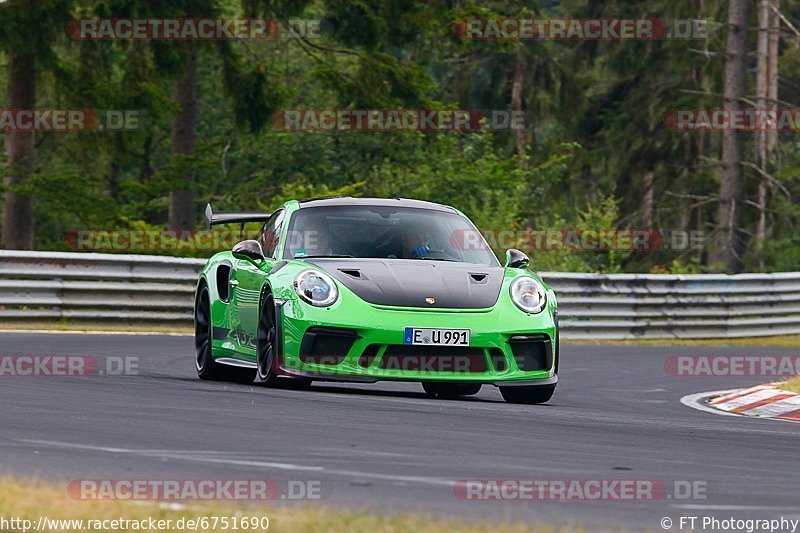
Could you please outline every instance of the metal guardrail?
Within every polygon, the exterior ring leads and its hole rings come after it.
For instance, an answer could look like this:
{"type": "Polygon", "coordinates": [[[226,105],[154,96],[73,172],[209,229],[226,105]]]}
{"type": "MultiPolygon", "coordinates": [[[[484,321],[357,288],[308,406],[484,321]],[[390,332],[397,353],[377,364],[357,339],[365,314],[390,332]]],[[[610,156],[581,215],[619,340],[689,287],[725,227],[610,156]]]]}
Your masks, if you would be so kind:
{"type": "MultiPolygon", "coordinates": [[[[555,289],[559,299],[560,323],[564,337],[590,339],[679,338],[724,338],[800,334],[800,272],[791,273],[724,275],[677,275],[542,273],[543,278],[555,289]]],[[[134,255],[0,251],[0,322],[45,322],[64,319],[73,322],[189,326],[192,320],[192,303],[197,274],[206,260],[134,255]]]]}
{"type": "Polygon", "coordinates": [[[564,331],[570,338],[615,339],[658,338],[729,338],[800,334],[800,271],[791,273],[720,275],[577,274],[569,273],[541,273],[557,293],[564,331]]]}
{"type": "Polygon", "coordinates": [[[77,253],[0,251],[0,321],[7,322],[66,320],[70,321],[134,323],[157,325],[189,325],[192,320],[193,296],[198,273],[205,261],[201,259],[187,259],[153,256],[77,253]]]}

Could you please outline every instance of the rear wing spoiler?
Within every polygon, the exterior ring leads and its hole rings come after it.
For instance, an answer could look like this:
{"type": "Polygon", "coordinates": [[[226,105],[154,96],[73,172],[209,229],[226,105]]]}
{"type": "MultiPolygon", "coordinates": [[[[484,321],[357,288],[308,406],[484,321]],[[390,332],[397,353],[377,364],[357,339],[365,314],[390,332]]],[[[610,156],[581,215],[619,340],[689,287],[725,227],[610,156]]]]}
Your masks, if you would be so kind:
{"type": "Polygon", "coordinates": [[[210,204],[207,204],[205,211],[205,217],[206,225],[209,230],[213,225],[228,224],[240,224],[243,230],[244,224],[250,222],[265,222],[271,217],[273,213],[246,211],[235,211],[214,213],[210,204]]]}

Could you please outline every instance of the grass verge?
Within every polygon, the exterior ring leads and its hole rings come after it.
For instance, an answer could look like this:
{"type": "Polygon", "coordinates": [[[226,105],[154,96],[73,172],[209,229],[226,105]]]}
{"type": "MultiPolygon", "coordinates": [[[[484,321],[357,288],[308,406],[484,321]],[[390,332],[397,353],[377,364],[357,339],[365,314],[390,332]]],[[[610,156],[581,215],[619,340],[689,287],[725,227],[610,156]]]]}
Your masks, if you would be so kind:
{"type": "MultiPolygon", "coordinates": [[[[545,525],[530,525],[490,522],[473,522],[439,519],[417,514],[388,515],[366,511],[349,511],[320,506],[269,506],[220,502],[191,503],[178,505],[155,502],[85,501],[70,499],[65,485],[25,480],[9,477],[0,477],[0,519],[8,520],[15,518],[31,521],[30,531],[39,524],[40,516],[52,520],[83,520],[83,531],[88,531],[88,520],[171,520],[172,527],[159,529],[139,528],[130,523],[91,528],[92,531],[132,531],[185,532],[192,528],[179,528],[179,520],[196,520],[206,516],[211,526],[215,517],[229,517],[229,532],[233,519],[269,517],[269,530],[289,533],[310,531],[371,533],[376,531],[388,533],[413,531],[422,533],[458,531],[512,533],[523,531],[554,532],[583,531],[574,527],[562,528],[545,525]]],[[[81,531],[75,524],[51,524],[38,531],[81,531]]],[[[22,527],[0,523],[0,531],[22,531],[22,527]]],[[[225,531],[219,524],[216,529],[211,527],[199,527],[199,531],[225,531]]],[[[265,531],[249,527],[247,531],[265,531]]]]}
{"type": "Polygon", "coordinates": [[[780,348],[800,348],[800,335],[788,335],[784,336],[764,337],[753,337],[730,339],[646,339],[624,340],[571,340],[567,338],[562,339],[564,345],[620,345],[643,346],[702,346],[715,347],[738,346],[780,348]]]}
{"type": "Polygon", "coordinates": [[[800,376],[797,376],[781,384],[779,387],[781,389],[800,394],[800,376]]]}

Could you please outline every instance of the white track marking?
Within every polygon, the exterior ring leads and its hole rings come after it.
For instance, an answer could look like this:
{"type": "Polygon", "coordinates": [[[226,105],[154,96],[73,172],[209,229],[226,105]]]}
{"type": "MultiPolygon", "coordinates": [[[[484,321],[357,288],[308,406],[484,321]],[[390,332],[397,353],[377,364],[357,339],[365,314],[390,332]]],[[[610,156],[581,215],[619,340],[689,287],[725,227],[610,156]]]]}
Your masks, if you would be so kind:
{"type": "Polygon", "coordinates": [[[697,410],[725,416],[740,416],[735,414],[720,410],[709,406],[704,403],[704,400],[710,397],[719,395],[728,394],[736,391],[736,389],[724,390],[704,392],[684,396],[679,400],[682,404],[697,410]]]}
{"type": "MultiPolygon", "coordinates": [[[[359,450],[358,453],[359,456],[392,457],[398,458],[405,457],[412,457],[411,454],[374,451],[366,450],[359,450]]],[[[319,452],[319,455],[324,456],[329,456],[326,454],[333,454],[333,456],[338,456],[343,455],[341,449],[335,448],[314,448],[308,451],[315,452],[319,452]]]]}
{"type": "Polygon", "coordinates": [[[800,423],[796,421],[778,418],[774,418],[777,414],[770,417],[764,416],[750,416],[750,413],[756,410],[749,410],[745,413],[735,413],[726,411],[709,405],[704,402],[709,398],[715,396],[737,392],[744,389],[736,389],[727,391],[712,391],[688,395],[681,398],[680,403],[697,410],[724,416],[733,416],[750,418],[764,420],[775,420],[783,422],[800,423]]]}
{"type": "Polygon", "coordinates": [[[603,388],[602,391],[612,392],[635,393],[651,393],[668,392],[667,390],[662,388],[642,389],[623,389],[603,388]]]}
{"type": "MultiPolygon", "coordinates": [[[[136,455],[144,457],[180,459],[185,460],[199,460],[203,462],[238,464],[245,466],[262,466],[268,468],[288,470],[302,470],[317,471],[324,469],[321,467],[308,467],[287,463],[230,460],[226,459],[221,460],[203,455],[204,452],[188,451],[172,451],[138,450],[122,448],[105,447],[67,443],[55,441],[37,440],[23,440],[19,442],[28,442],[48,446],[95,451],[110,453],[136,455]]],[[[221,452],[210,452],[210,454],[216,454],[221,452]]]]}
{"type": "Polygon", "coordinates": [[[134,450],[125,448],[103,447],[96,446],[37,439],[16,439],[15,442],[20,442],[34,444],[38,444],[53,447],[62,447],[74,449],[84,449],[114,453],[136,453],[149,455],[160,454],[183,454],[222,455],[236,453],[236,451],[191,450],[159,449],[148,449],[134,450]]]}
{"type": "Polygon", "coordinates": [[[310,471],[332,475],[360,479],[371,479],[395,482],[402,482],[436,486],[452,486],[454,481],[450,479],[421,476],[408,476],[346,470],[330,469],[319,466],[307,466],[288,463],[281,463],[266,461],[244,460],[202,456],[202,452],[163,452],[85,445],[54,441],[38,440],[21,440],[17,442],[25,442],[49,446],[122,454],[126,454],[159,459],[169,459],[195,462],[257,467],[258,468],[287,470],[292,471],[310,471]]]}

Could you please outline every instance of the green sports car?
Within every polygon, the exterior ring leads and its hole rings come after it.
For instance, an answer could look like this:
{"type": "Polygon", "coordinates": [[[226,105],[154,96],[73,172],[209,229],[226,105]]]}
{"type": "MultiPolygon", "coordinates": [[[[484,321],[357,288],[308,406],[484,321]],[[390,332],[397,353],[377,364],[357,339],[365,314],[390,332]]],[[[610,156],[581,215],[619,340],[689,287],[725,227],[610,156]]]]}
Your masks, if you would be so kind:
{"type": "Polygon", "coordinates": [[[196,368],[200,379],[251,382],[257,378],[266,385],[304,388],[313,380],[353,382],[418,381],[430,397],[453,397],[477,394],[483,384],[498,386],[505,401],[520,403],[544,403],[551,398],[556,387],[559,355],[557,304],[552,289],[527,268],[528,259],[520,250],[508,249],[503,267],[479,232],[464,214],[452,207],[418,200],[335,197],[288,202],[272,213],[246,212],[205,213],[208,225],[263,223],[257,235],[213,256],[200,272],[195,301],[196,368]]]}

